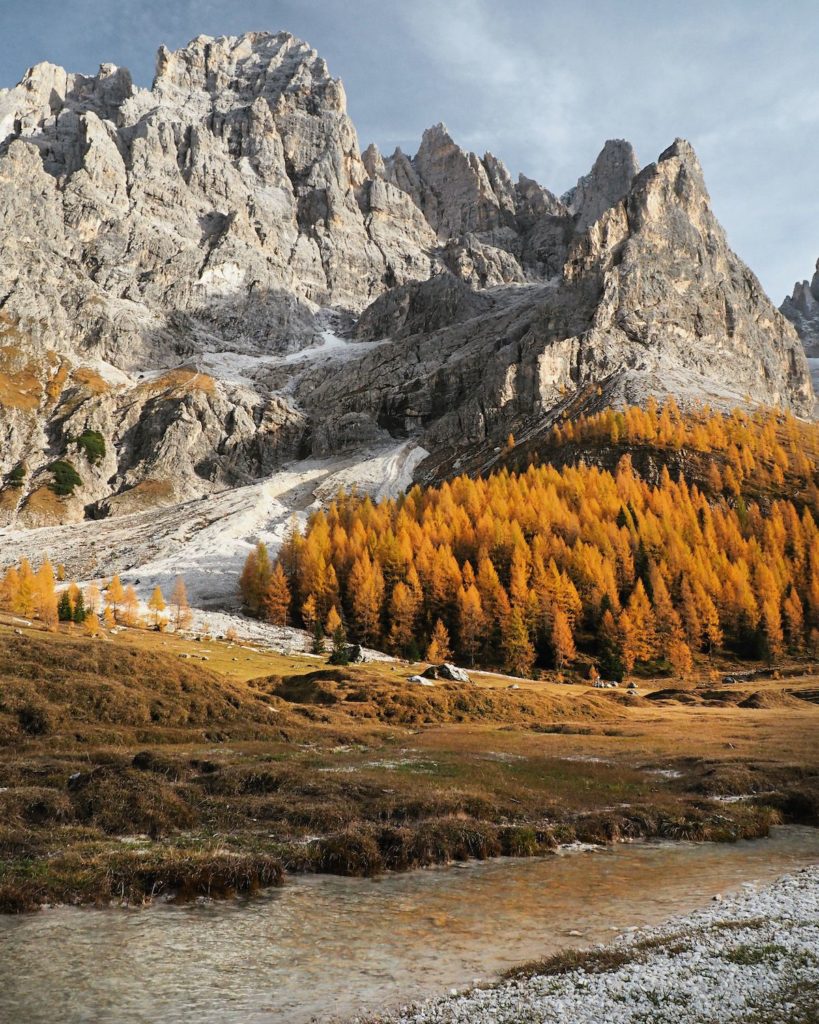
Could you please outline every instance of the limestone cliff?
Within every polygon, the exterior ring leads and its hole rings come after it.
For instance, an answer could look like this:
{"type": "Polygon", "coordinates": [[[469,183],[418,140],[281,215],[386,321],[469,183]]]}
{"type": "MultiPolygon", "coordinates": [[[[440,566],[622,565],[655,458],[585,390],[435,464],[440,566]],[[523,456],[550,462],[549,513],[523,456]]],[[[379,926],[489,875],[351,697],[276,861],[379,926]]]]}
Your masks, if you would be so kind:
{"type": "Polygon", "coordinates": [[[135,88],[127,71],[105,64],[90,78],[45,63],[30,69],[16,87],[0,92],[0,355],[1,517],[30,526],[174,503],[268,475],[285,460],[415,436],[438,464],[471,446],[493,447],[507,431],[536,430],[572,395],[600,387],[603,399],[616,401],[672,392],[687,401],[777,403],[803,413],[813,404],[805,360],[794,329],[771,305],[754,276],[731,251],[712,213],[697,158],[682,141],[641,172],[629,143],[609,141],[588,174],[562,200],[529,177],[514,181],[500,160],[463,151],[441,124],[425,131],[415,156],[360,149],[341,85],[314,50],[289,34],[252,33],[240,37],[198,38],[177,53],[161,48],[152,89],[135,88]],[[80,475],[70,494],[55,494],[55,464],[69,461],[80,475]],[[81,439],[89,430],[105,439],[104,457],[87,459],[81,439]]]}

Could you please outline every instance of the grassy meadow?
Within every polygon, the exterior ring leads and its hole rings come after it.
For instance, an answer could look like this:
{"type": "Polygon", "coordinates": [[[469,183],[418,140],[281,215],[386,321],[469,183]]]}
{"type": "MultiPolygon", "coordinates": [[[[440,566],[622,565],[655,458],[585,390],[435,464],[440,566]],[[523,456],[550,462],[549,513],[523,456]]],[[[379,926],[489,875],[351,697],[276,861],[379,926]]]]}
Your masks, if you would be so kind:
{"type": "Polygon", "coordinates": [[[470,684],[436,681],[431,687],[407,682],[418,666],[389,661],[333,668],[324,658],[278,655],[250,645],[131,629],[97,640],[63,625],[56,633],[24,626],[5,615],[0,621],[0,909],[21,912],[49,903],[146,903],[157,897],[231,896],[282,883],[287,872],[308,871],[366,875],[473,857],[546,855],[562,842],[604,843],[643,837],[725,841],[764,834],[775,821],[819,822],[819,706],[810,699],[819,685],[812,664],[784,666],[777,676],[723,685],[720,674],[737,666],[703,663],[692,682],[640,679],[637,693],[595,689],[567,674],[532,682],[476,672],[470,684]]]}

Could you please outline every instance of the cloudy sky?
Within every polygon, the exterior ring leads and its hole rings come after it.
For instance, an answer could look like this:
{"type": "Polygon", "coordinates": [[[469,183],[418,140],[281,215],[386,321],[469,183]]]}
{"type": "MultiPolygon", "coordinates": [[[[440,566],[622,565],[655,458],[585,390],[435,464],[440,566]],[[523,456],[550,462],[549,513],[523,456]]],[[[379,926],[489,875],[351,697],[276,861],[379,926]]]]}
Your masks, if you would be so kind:
{"type": "Polygon", "coordinates": [[[0,0],[0,87],[14,84],[29,65],[46,59],[77,71],[93,72],[102,60],[128,66],[139,84],[150,85],[157,45],[180,46],[196,35],[234,34],[253,29],[287,30],[309,41],[343,80],[362,145],[374,140],[384,152],[398,145],[413,154],[424,127],[443,120],[459,143],[481,153],[488,150],[559,194],[588,169],[606,138],[630,138],[643,164],[650,162],[678,135],[690,139],[701,158],[715,209],[735,250],[752,266],[777,304],[797,278],[809,277],[819,253],[819,63],[819,4],[814,0],[533,0],[13,0],[0,0]]]}

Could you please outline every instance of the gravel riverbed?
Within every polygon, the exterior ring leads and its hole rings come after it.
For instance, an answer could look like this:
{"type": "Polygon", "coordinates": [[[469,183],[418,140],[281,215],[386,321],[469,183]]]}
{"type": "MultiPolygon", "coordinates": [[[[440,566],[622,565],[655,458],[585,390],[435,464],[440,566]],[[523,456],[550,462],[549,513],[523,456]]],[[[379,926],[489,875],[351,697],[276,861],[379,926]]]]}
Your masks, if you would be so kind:
{"type": "Polygon", "coordinates": [[[819,865],[786,875],[762,889],[746,883],[738,894],[716,899],[705,909],[669,920],[665,924],[628,933],[611,943],[572,955],[555,957],[526,974],[490,987],[454,994],[378,1018],[382,1024],[558,1024],[819,1024],[819,865]]]}

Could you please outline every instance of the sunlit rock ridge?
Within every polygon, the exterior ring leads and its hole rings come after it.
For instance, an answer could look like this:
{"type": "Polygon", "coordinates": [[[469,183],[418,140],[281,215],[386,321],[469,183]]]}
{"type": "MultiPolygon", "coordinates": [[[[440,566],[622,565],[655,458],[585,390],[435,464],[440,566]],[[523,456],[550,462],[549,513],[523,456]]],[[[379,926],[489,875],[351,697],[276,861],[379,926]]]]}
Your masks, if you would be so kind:
{"type": "Polygon", "coordinates": [[[198,38],[176,53],[161,47],[152,89],[136,88],[127,70],[104,64],[93,78],[39,63],[0,98],[0,469],[7,476],[0,500],[3,520],[29,526],[167,505],[268,476],[284,461],[413,439],[432,454],[415,472],[422,477],[469,450],[493,449],[509,431],[538,430],[572,398],[600,403],[674,394],[683,402],[774,403],[806,415],[814,403],[804,354],[793,326],[771,305],[755,276],[730,249],[711,208],[697,155],[680,139],[642,171],[630,144],[608,141],[591,170],[562,199],[525,175],[514,181],[500,159],[461,150],[441,123],[425,131],[415,156],[360,148],[341,84],[314,49],[289,34],[251,33],[238,37],[198,38]],[[71,494],[54,495],[50,465],[69,458],[82,478],[71,494]],[[84,460],[75,440],[89,430],[103,435],[105,457],[84,460]]]}

